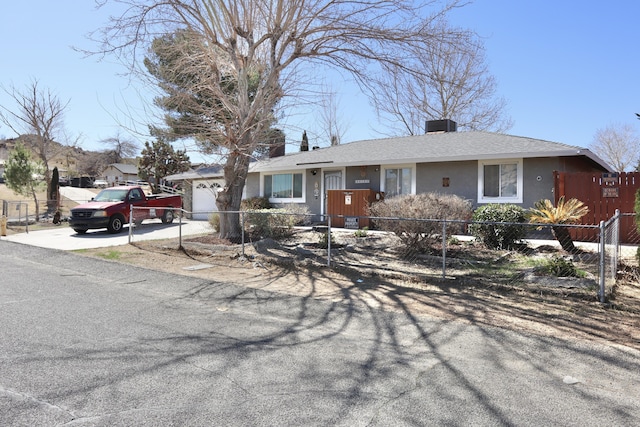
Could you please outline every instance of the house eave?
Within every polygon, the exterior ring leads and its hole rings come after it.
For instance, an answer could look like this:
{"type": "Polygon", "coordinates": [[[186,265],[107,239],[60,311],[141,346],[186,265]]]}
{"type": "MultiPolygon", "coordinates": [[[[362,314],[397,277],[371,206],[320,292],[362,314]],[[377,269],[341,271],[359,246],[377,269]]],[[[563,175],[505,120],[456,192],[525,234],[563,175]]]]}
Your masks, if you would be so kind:
{"type": "Polygon", "coordinates": [[[431,163],[488,160],[494,160],[520,158],[568,157],[585,156],[604,169],[611,171],[611,167],[603,161],[589,150],[565,150],[561,151],[535,152],[512,152],[502,153],[474,154],[459,156],[449,156],[434,158],[418,158],[414,157],[410,158],[382,159],[368,159],[357,161],[337,161],[333,160],[327,161],[305,162],[286,164],[280,163],[272,166],[268,165],[257,165],[249,170],[249,172],[261,173],[288,170],[302,170],[318,168],[325,169],[363,166],[378,165],[389,165],[431,163]]]}

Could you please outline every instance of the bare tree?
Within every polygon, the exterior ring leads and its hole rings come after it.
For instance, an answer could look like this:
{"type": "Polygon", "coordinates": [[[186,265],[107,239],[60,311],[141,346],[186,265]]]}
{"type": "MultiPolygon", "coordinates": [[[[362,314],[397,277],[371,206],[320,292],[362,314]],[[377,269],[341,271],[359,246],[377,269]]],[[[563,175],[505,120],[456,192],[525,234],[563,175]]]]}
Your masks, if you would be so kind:
{"type": "Polygon", "coordinates": [[[329,89],[323,92],[325,93],[321,100],[321,108],[319,116],[320,120],[321,131],[326,140],[330,142],[330,145],[338,145],[341,143],[346,131],[346,126],[340,118],[344,117],[339,114],[339,98],[335,91],[329,89]]]}
{"type": "Polygon", "coordinates": [[[119,131],[116,135],[99,141],[109,147],[106,151],[110,163],[120,163],[123,159],[134,157],[139,150],[139,145],[134,141],[122,136],[119,131]]]}
{"type": "Polygon", "coordinates": [[[379,95],[373,100],[380,117],[397,133],[412,135],[425,133],[425,120],[451,119],[457,122],[459,128],[470,130],[490,130],[500,132],[508,130],[512,125],[511,119],[505,116],[506,100],[496,96],[497,86],[495,78],[490,74],[486,62],[483,43],[472,33],[464,30],[449,29],[446,21],[440,21],[437,25],[441,34],[456,36],[437,38],[422,49],[414,49],[411,56],[412,68],[422,69],[423,73],[408,73],[401,67],[391,64],[377,80],[376,90],[379,95]]]}
{"type": "MultiPolygon", "coordinates": [[[[63,115],[70,101],[62,102],[59,97],[50,90],[40,88],[38,81],[34,80],[24,91],[20,91],[13,87],[9,89],[2,88],[16,104],[15,109],[5,106],[0,106],[0,120],[19,136],[25,134],[35,135],[35,138],[29,138],[31,148],[44,167],[44,175],[47,186],[47,195],[51,189],[51,173],[48,162],[61,151],[61,145],[55,142],[56,135],[63,130],[63,115]]],[[[48,201],[48,207],[50,211],[55,209],[55,201],[48,201]]]]}
{"type": "Polygon", "coordinates": [[[126,6],[122,15],[113,19],[102,31],[100,53],[114,53],[127,61],[135,70],[138,57],[147,53],[152,42],[160,36],[183,30],[190,36],[183,39],[183,52],[189,52],[173,61],[174,83],[179,82],[181,88],[170,101],[175,102],[173,110],[179,112],[183,102],[189,103],[181,119],[196,118],[191,134],[200,144],[201,150],[215,152],[223,156],[225,184],[215,201],[221,214],[220,237],[234,239],[240,236],[239,214],[231,212],[239,209],[250,160],[257,146],[263,141],[276,116],[276,108],[284,98],[295,96],[300,88],[299,64],[312,62],[319,67],[333,67],[350,72],[363,87],[370,87],[369,70],[377,64],[386,63],[410,72],[419,72],[404,64],[409,50],[418,51],[432,42],[435,30],[431,24],[457,4],[456,0],[435,11],[429,11],[439,1],[417,2],[406,0],[275,0],[271,1],[239,0],[166,0],[162,2],[143,0],[110,0],[126,6]],[[191,101],[195,95],[207,94],[207,98],[200,98],[200,112],[191,101]]]}
{"type": "Polygon", "coordinates": [[[640,159],[640,137],[634,127],[629,124],[611,124],[604,128],[597,130],[591,143],[589,148],[617,171],[621,172],[633,170],[640,159]]]}

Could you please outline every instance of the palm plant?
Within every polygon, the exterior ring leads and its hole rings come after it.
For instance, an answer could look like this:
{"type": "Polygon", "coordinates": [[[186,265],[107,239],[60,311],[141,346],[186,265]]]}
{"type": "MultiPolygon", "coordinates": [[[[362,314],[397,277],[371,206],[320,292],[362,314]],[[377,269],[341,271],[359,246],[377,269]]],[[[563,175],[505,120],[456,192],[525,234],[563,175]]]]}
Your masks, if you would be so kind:
{"type": "Polygon", "coordinates": [[[580,219],[590,211],[581,201],[574,198],[566,201],[563,195],[554,208],[552,201],[546,199],[537,201],[529,211],[528,215],[530,223],[545,224],[550,224],[554,236],[564,250],[569,253],[576,253],[577,251],[568,228],[561,224],[573,224],[579,222],[580,219]]]}

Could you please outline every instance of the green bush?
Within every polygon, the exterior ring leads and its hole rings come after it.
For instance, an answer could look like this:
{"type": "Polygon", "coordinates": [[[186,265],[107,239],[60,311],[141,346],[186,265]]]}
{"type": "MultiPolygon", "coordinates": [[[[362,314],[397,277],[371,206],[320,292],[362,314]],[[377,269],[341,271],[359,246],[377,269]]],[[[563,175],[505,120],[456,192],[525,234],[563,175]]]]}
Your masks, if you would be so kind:
{"type": "Polygon", "coordinates": [[[368,227],[364,227],[361,229],[359,229],[354,232],[354,236],[356,237],[363,238],[367,236],[368,234],[368,227]]]}
{"type": "Polygon", "coordinates": [[[573,262],[555,254],[553,257],[546,260],[538,267],[539,271],[540,271],[547,275],[558,277],[584,277],[585,273],[582,271],[577,269],[573,262]]]}
{"type": "Polygon", "coordinates": [[[504,223],[502,224],[479,224],[475,223],[470,226],[470,232],[474,236],[490,249],[508,249],[514,247],[517,242],[526,236],[526,226],[523,224],[527,221],[526,212],[523,208],[516,205],[510,204],[488,204],[477,208],[473,215],[473,222],[487,222],[504,223]]]}
{"type": "MultiPolygon", "coordinates": [[[[471,202],[454,195],[433,193],[424,193],[416,195],[399,195],[373,204],[369,209],[369,216],[389,218],[403,218],[401,219],[374,219],[376,228],[386,231],[392,232],[399,237],[405,249],[405,255],[409,255],[415,252],[429,252],[435,243],[442,240],[442,220],[468,220],[471,215],[471,202]]],[[[455,224],[447,224],[446,231],[447,236],[459,231],[460,226],[455,224]]]]}
{"type": "Polygon", "coordinates": [[[329,240],[330,238],[333,243],[335,241],[333,233],[325,232],[320,232],[319,236],[318,237],[318,247],[323,249],[327,249],[329,245],[329,240]]]}

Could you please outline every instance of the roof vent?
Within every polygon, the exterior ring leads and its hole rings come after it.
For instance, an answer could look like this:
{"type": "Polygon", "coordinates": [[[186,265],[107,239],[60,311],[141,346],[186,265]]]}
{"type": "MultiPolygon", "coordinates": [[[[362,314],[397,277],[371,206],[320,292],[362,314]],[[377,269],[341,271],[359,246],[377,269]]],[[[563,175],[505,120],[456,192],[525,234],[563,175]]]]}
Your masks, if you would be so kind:
{"type": "Polygon", "coordinates": [[[441,120],[426,120],[425,131],[427,133],[455,132],[457,129],[457,124],[455,121],[448,119],[441,120]]]}

